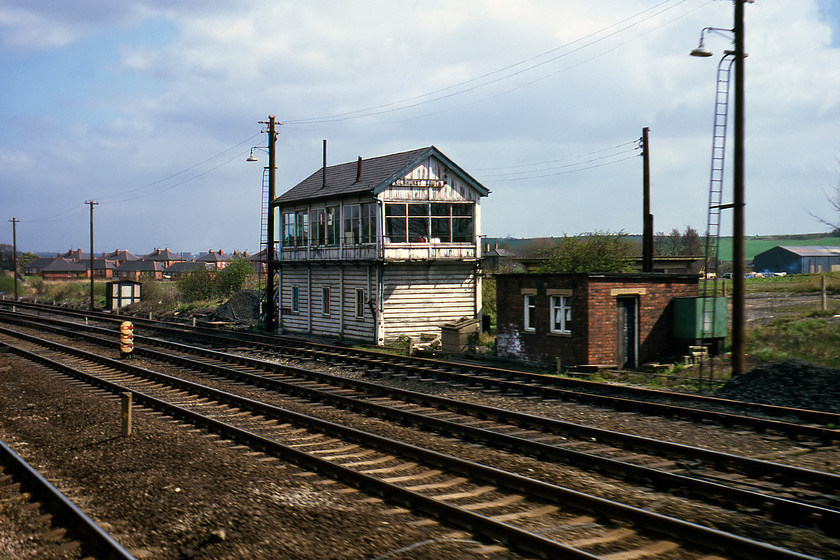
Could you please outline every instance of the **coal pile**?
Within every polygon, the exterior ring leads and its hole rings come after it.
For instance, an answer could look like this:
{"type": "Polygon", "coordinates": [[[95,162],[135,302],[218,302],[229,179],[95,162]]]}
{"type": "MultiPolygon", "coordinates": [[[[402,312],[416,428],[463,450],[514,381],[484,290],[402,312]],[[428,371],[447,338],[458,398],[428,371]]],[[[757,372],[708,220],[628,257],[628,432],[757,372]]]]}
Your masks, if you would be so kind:
{"type": "Polygon", "coordinates": [[[717,396],[730,399],[762,403],[780,406],[835,412],[840,412],[840,370],[815,365],[796,359],[760,365],[741,375],[734,378],[718,391],[717,396]]]}
{"type": "Polygon", "coordinates": [[[221,321],[242,323],[249,324],[255,324],[259,323],[260,292],[253,290],[241,290],[235,294],[226,302],[215,309],[207,318],[211,321],[221,321]]]}

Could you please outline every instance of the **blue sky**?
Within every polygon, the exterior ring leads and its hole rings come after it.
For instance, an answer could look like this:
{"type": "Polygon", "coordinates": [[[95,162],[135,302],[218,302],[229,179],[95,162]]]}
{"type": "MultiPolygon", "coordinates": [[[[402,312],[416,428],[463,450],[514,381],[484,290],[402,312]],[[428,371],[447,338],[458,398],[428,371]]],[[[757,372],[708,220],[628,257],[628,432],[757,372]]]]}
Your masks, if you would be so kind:
{"type": "MultiPolygon", "coordinates": [[[[294,2],[290,0],[141,0],[128,3],[99,0],[0,0],[0,119],[0,218],[18,218],[18,245],[26,251],[64,250],[89,246],[87,200],[94,199],[96,252],[121,248],[144,254],[159,246],[186,251],[258,249],[259,213],[263,165],[245,163],[250,147],[266,145],[259,122],[272,113],[282,124],[278,141],[278,190],[280,194],[321,166],[321,140],[327,139],[330,164],[435,145],[493,192],[482,204],[482,230],[488,236],[534,237],[595,231],[641,232],[641,159],[635,145],[643,127],[651,128],[652,190],[655,231],[706,226],[716,60],[687,57],[704,26],[731,28],[733,8],[729,0],[521,0],[446,0],[398,3],[376,0],[294,2]]],[[[746,6],[747,226],[748,235],[817,232],[827,229],[810,214],[834,218],[824,195],[840,186],[840,0],[760,0],[746,6]]],[[[713,35],[706,44],[719,54],[730,45],[727,37],[713,35]]],[[[11,243],[10,223],[0,234],[0,242],[11,243]]],[[[721,234],[729,233],[726,214],[721,234]]]]}

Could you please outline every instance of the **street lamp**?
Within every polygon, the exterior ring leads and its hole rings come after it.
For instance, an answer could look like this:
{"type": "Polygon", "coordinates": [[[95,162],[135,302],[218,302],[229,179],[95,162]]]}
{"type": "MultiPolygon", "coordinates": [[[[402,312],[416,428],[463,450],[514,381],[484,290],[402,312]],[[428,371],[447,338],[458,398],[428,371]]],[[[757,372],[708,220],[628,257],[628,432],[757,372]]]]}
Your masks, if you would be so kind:
{"type": "MultiPolygon", "coordinates": [[[[274,230],[275,226],[273,202],[276,195],[276,174],[275,147],[277,134],[275,116],[269,116],[269,121],[259,123],[268,125],[268,141],[267,145],[268,159],[268,194],[266,224],[267,228],[266,247],[265,251],[267,274],[265,299],[267,304],[264,325],[264,329],[268,332],[274,332],[277,328],[275,299],[274,298],[274,286],[275,274],[278,269],[278,263],[275,257],[275,247],[274,230]]],[[[254,150],[264,148],[252,148],[246,161],[255,162],[259,159],[254,154],[254,150]]]]}
{"type": "Polygon", "coordinates": [[[733,180],[733,279],[732,302],[732,375],[736,376],[746,371],[745,351],[745,284],[744,227],[745,185],[744,162],[744,21],[743,13],[744,4],[754,0],[734,0],[734,27],[730,30],[724,30],[716,28],[706,28],[702,31],[699,46],[690,53],[695,56],[708,57],[712,54],[703,43],[703,35],[709,31],[729,31],[734,37],[735,90],[734,95],[734,157],[733,180]]]}

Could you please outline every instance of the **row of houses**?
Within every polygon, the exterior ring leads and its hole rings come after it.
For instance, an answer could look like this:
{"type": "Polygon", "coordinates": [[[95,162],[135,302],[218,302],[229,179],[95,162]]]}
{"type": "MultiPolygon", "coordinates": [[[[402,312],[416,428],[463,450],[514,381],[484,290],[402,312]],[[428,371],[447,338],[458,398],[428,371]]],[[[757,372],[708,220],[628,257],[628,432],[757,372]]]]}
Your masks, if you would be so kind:
{"type": "MultiPolygon", "coordinates": [[[[222,270],[235,258],[241,257],[250,258],[256,267],[260,267],[260,254],[249,257],[247,252],[227,254],[220,250],[211,250],[193,260],[189,260],[167,248],[163,249],[158,248],[146,255],[138,256],[126,250],[118,250],[93,258],[93,277],[99,279],[116,279],[137,280],[141,277],[160,279],[176,279],[201,267],[211,270],[222,270]]],[[[38,257],[24,266],[24,275],[39,276],[46,280],[66,280],[91,278],[91,255],[76,249],[51,257],[38,257]]]]}

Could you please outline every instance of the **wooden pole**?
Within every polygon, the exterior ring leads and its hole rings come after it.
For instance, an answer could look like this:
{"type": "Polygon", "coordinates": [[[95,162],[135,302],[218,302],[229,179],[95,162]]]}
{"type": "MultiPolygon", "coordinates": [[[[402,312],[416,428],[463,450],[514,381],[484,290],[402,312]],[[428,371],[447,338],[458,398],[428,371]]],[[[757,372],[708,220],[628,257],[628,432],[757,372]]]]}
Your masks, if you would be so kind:
{"type": "Polygon", "coordinates": [[[130,437],[132,429],[131,423],[132,409],[132,393],[128,392],[123,392],[121,395],[121,405],[122,413],[121,417],[122,437],[130,437]]]}
{"type": "Polygon", "coordinates": [[[823,274],[821,277],[821,309],[823,313],[827,312],[827,277],[823,274]]]}

